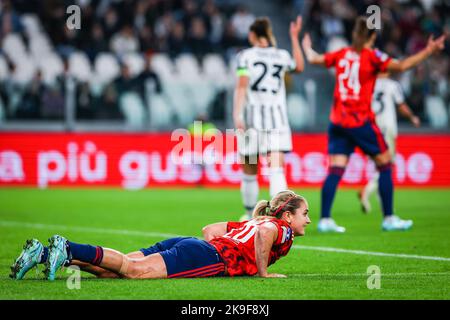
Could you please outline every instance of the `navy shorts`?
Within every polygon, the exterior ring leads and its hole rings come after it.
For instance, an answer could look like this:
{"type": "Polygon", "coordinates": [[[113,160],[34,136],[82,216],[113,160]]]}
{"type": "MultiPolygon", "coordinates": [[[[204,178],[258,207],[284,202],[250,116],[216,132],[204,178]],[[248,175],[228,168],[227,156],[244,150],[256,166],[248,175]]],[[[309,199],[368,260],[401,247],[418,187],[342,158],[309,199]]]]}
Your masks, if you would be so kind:
{"type": "Polygon", "coordinates": [[[162,241],[148,248],[139,250],[146,256],[151,254],[158,253],[163,257],[167,270],[168,278],[186,278],[199,277],[224,276],[225,265],[223,261],[214,246],[203,240],[192,237],[179,237],[162,241]]]}
{"type": "Polygon", "coordinates": [[[379,128],[375,123],[368,121],[363,126],[352,128],[346,128],[330,123],[328,131],[328,154],[343,154],[348,156],[354,151],[355,147],[359,147],[366,155],[374,156],[385,152],[388,148],[384,138],[379,128]]]}

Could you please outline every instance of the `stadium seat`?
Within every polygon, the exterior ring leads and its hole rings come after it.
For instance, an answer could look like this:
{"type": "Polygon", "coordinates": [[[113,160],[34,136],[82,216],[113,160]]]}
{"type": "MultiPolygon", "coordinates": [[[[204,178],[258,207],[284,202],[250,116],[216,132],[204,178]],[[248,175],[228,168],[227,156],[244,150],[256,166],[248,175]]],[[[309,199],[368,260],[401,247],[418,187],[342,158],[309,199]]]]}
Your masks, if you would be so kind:
{"type": "Polygon", "coordinates": [[[167,54],[154,54],[151,58],[151,66],[154,71],[160,76],[162,81],[170,81],[174,76],[174,66],[170,58],[167,54]]]}
{"type": "Polygon", "coordinates": [[[30,52],[32,56],[36,60],[37,60],[41,59],[47,55],[53,54],[53,51],[52,46],[48,38],[42,34],[36,34],[30,39],[29,46],[30,52]]]}
{"type": "Polygon", "coordinates": [[[196,115],[196,110],[193,97],[189,88],[180,78],[174,78],[168,87],[166,86],[165,94],[167,101],[172,109],[175,113],[179,125],[184,126],[190,123],[195,119],[196,115]]]}
{"type": "Polygon", "coordinates": [[[0,57],[0,80],[4,80],[8,77],[9,73],[9,71],[7,63],[5,59],[1,54],[0,57]]]}
{"type": "Polygon", "coordinates": [[[105,83],[109,82],[116,78],[120,74],[120,69],[119,64],[115,56],[111,53],[100,53],[96,58],[94,63],[94,67],[96,75],[100,81],[100,82],[105,83]]]}
{"type": "Polygon", "coordinates": [[[34,14],[24,14],[21,18],[21,22],[24,27],[26,34],[31,37],[38,34],[42,32],[41,30],[41,26],[39,18],[34,14]]]}
{"type": "Polygon", "coordinates": [[[443,99],[439,96],[427,96],[425,99],[425,112],[429,120],[432,127],[435,128],[444,128],[448,126],[448,116],[443,99]]]}
{"type": "Polygon", "coordinates": [[[22,39],[18,34],[11,33],[7,35],[6,35],[2,43],[2,49],[4,53],[8,56],[8,58],[16,63],[18,63],[22,61],[27,56],[26,49],[25,45],[22,39]]]}
{"type": "Polygon", "coordinates": [[[81,81],[88,81],[90,80],[92,75],[91,66],[89,62],[89,60],[87,56],[84,52],[78,51],[73,53],[72,53],[69,58],[69,72],[77,79],[81,81]]]}
{"type": "Polygon", "coordinates": [[[181,54],[175,61],[178,79],[186,86],[187,95],[191,98],[194,106],[193,113],[194,111],[194,117],[198,114],[206,112],[208,107],[214,96],[215,90],[213,83],[202,75],[199,63],[193,55],[189,54],[181,54]]]}
{"type": "Polygon", "coordinates": [[[172,111],[166,100],[165,96],[161,94],[155,94],[151,96],[149,108],[150,125],[154,128],[162,129],[166,128],[170,126],[172,121],[172,111]]]}
{"type": "Polygon", "coordinates": [[[198,62],[195,57],[191,54],[180,54],[175,60],[175,66],[178,73],[179,77],[185,80],[190,81],[194,80],[195,81],[200,78],[200,67],[198,62]]]}
{"type": "Polygon", "coordinates": [[[292,129],[299,129],[306,128],[310,123],[310,117],[308,105],[306,99],[300,94],[296,93],[288,94],[287,101],[287,111],[290,125],[292,129]]]}
{"type": "Polygon", "coordinates": [[[44,81],[48,84],[53,84],[55,81],[57,76],[61,74],[63,71],[63,64],[62,60],[58,55],[54,54],[50,54],[45,56],[38,60],[38,66],[42,72],[44,81]]]}
{"type": "Polygon", "coordinates": [[[31,59],[24,57],[22,57],[20,61],[17,61],[16,68],[16,69],[13,76],[16,82],[23,85],[27,84],[33,77],[36,71],[36,66],[31,59]]]}
{"type": "Polygon", "coordinates": [[[143,128],[145,124],[146,114],[145,107],[142,100],[138,94],[133,92],[129,92],[127,93],[123,93],[119,98],[119,106],[122,112],[125,116],[126,121],[129,126],[135,129],[143,128]]]}
{"type": "Polygon", "coordinates": [[[130,72],[133,77],[138,75],[144,71],[145,65],[144,57],[141,55],[137,53],[128,53],[124,55],[123,60],[125,64],[129,67],[130,71],[130,72]]]}
{"type": "Polygon", "coordinates": [[[222,89],[228,87],[231,83],[227,67],[223,59],[220,55],[216,54],[209,54],[204,57],[203,61],[203,73],[208,80],[215,85],[218,89],[222,89]]]}

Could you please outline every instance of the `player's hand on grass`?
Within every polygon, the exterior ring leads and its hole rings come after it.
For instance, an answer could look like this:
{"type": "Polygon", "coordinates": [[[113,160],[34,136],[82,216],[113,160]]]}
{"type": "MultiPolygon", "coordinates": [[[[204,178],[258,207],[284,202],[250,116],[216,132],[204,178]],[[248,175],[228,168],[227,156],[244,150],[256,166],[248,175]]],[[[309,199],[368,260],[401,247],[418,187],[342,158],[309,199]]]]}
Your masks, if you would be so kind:
{"type": "Polygon", "coordinates": [[[296,38],[298,38],[302,28],[302,18],[301,16],[297,16],[296,20],[291,22],[290,25],[290,36],[296,38]]]}
{"type": "Polygon", "coordinates": [[[260,277],[269,278],[287,278],[287,276],[282,274],[270,273],[262,276],[260,277]]]}
{"type": "Polygon", "coordinates": [[[436,39],[433,39],[433,35],[429,37],[426,49],[430,54],[434,54],[436,52],[443,50],[445,46],[446,35],[443,35],[436,39]]]}

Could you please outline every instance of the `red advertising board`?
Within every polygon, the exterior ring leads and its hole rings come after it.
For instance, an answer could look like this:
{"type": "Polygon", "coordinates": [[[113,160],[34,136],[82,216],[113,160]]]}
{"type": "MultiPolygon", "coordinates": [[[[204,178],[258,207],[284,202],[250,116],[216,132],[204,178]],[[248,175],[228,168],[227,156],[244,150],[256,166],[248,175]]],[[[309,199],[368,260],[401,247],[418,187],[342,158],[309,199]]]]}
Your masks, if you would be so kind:
{"type": "MultiPolygon", "coordinates": [[[[212,141],[195,141],[178,137],[172,138],[171,133],[147,134],[104,134],[22,133],[0,133],[0,186],[35,186],[41,188],[56,186],[115,186],[127,189],[139,189],[149,187],[177,185],[185,186],[202,184],[210,186],[239,186],[241,172],[236,151],[235,140],[233,136],[217,138],[212,141]],[[188,141],[188,151],[180,152],[180,146],[186,147],[188,141]]],[[[395,184],[401,186],[450,186],[450,135],[403,135],[398,138],[394,175],[395,184]]],[[[321,185],[327,173],[326,134],[293,134],[294,151],[286,155],[286,173],[289,186],[321,185]]],[[[343,183],[347,185],[361,185],[376,172],[373,163],[360,153],[354,153],[343,178],[343,183]]],[[[265,185],[268,181],[266,160],[261,158],[260,182],[265,185]]]]}

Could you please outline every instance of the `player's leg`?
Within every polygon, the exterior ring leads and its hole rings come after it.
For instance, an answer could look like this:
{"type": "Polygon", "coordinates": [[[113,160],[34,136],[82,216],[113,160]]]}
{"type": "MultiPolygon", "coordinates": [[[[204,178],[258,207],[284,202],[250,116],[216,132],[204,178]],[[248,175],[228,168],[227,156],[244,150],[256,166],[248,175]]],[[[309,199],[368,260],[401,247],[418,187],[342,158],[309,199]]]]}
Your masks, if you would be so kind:
{"type": "Polygon", "coordinates": [[[383,230],[406,230],[412,227],[412,220],[402,220],[394,215],[393,204],[393,193],[394,189],[392,175],[392,157],[388,145],[376,123],[368,122],[355,133],[355,142],[364,152],[372,157],[376,165],[379,175],[378,191],[381,201],[384,218],[382,226],[383,230]]]}
{"type": "Polygon", "coordinates": [[[322,187],[321,194],[321,218],[318,225],[318,230],[321,232],[336,232],[341,233],[345,232],[345,228],[337,225],[331,217],[331,210],[332,206],[335,196],[337,188],[342,177],[345,171],[345,168],[348,162],[348,156],[343,154],[334,154],[330,156],[330,164],[328,174],[326,178],[322,187]]]}
{"type": "MultiPolygon", "coordinates": [[[[98,277],[99,278],[120,278],[120,275],[111,271],[98,266],[93,265],[89,263],[83,262],[76,260],[71,260],[69,265],[74,265],[79,267],[81,271],[83,271],[94,275],[98,277]]],[[[143,258],[144,254],[140,251],[130,253],[126,254],[129,258],[136,259],[143,258]]]]}
{"type": "Polygon", "coordinates": [[[284,168],[284,152],[270,152],[268,156],[269,162],[269,173],[270,195],[272,199],[276,194],[280,192],[288,189],[286,179],[284,168]]]}
{"type": "Polygon", "coordinates": [[[157,246],[153,246],[153,249],[145,251],[145,253],[154,252],[164,247],[169,249],[155,253],[152,253],[142,258],[131,259],[122,255],[123,260],[118,271],[118,252],[110,249],[103,249],[104,253],[102,261],[99,265],[120,274],[122,278],[143,279],[166,278],[189,277],[203,277],[220,275],[224,275],[225,266],[221,258],[214,247],[205,241],[190,237],[170,239],[161,245],[157,246]]]}
{"type": "MultiPolygon", "coordinates": [[[[381,202],[380,196],[377,192],[379,188],[379,172],[377,171],[366,185],[362,191],[359,196],[361,204],[363,211],[367,213],[371,211],[370,201],[369,200],[372,195],[376,192],[377,196],[377,199],[381,202]]],[[[389,151],[391,155],[391,162],[393,162],[395,158],[395,154],[396,144],[395,142],[396,138],[394,133],[388,131],[383,135],[387,144],[389,151]]]]}
{"type": "Polygon", "coordinates": [[[345,228],[337,225],[331,217],[331,210],[337,188],[342,177],[345,171],[346,166],[348,162],[349,156],[353,151],[354,147],[352,143],[348,138],[343,128],[330,124],[328,132],[328,151],[330,158],[328,174],[323,184],[321,192],[321,218],[318,224],[318,230],[322,232],[345,232],[345,228]]]}
{"type": "Polygon", "coordinates": [[[240,161],[243,173],[240,188],[242,202],[245,209],[245,215],[241,217],[241,220],[245,220],[250,219],[254,208],[257,202],[259,193],[259,187],[257,178],[258,162],[259,158],[258,154],[259,150],[258,133],[255,129],[249,129],[245,132],[237,131],[237,145],[240,156],[240,161]]]}
{"type": "Polygon", "coordinates": [[[275,129],[267,132],[267,146],[269,165],[269,174],[270,192],[270,196],[273,197],[279,192],[284,191],[288,189],[285,173],[285,157],[284,153],[292,150],[292,139],[290,130],[281,130],[275,129]]]}
{"type": "Polygon", "coordinates": [[[49,250],[45,273],[49,280],[54,280],[56,271],[64,265],[70,264],[70,260],[76,260],[103,268],[126,278],[136,278],[144,271],[147,273],[153,272],[149,277],[164,278],[166,270],[162,259],[159,254],[153,254],[151,258],[147,257],[141,258],[131,258],[120,252],[112,249],[89,245],[71,242],[60,236],[56,235],[49,239],[49,250]],[[145,263],[141,261],[145,259],[145,263]]]}
{"type": "Polygon", "coordinates": [[[251,219],[252,213],[255,206],[258,200],[259,190],[259,186],[257,176],[258,167],[257,163],[253,164],[249,162],[249,157],[244,157],[242,167],[243,173],[241,182],[240,189],[242,200],[245,210],[245,216],[241,217],[241,219],[251,219]]]}
{"type": "Polygon", "coordinates": [[[361,204],[362,211],[365,213],[369,213],[371,210],[370,198],[373,193],[378,190],[378,186],[379,174],[377,171],[358,194],[359,199],[361,204]]]}

